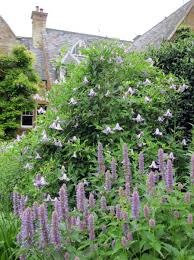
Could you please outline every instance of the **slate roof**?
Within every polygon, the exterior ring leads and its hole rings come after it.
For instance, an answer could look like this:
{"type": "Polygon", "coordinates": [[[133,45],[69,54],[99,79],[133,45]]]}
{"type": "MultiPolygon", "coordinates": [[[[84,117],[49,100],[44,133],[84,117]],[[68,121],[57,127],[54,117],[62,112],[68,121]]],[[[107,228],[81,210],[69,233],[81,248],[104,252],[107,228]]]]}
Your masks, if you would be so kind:
{"type": "Polygon", "coordinates": [[[159,47],[163,40],[169,40],[173,35],[177,29],[179,25],[183,22],[185,18],[190,11],[194,4],[194,0],[191,0],[182,6],[177,10],[169,16],[142,35],[135,40],[131,48],[129,49],[132,51],[136,50],[138,51],[142,51],[146,49],[146,47],[150,46],[159,47]]]}
{"type": "MultiPolygon", "coordinates": [[[[116,40],[116,39],[100,36],[73,32],[47,28],[44,36],[46,41],[47,49],[49,64],[49,72],[53,82],[57,77],[56,72],[52,62],[54,60],[58,57],[61,51],[61,50],[64,46],[68,48],[69,52],[73,46],[79,41],[81,40],[85,42],[87,46],[88,45],[94,41],[101,40],[116,40]]],[[[33,47],[32,38],[28,37],[17,37],[18,40],[23,44],[31,51],[35,54],[36,58],[36,62],[35,67],[39,74],[42,80],[46,80],[46,76],[44,62],[45,62],[43,53],[42,49],[36,48],[33,47]]],[[[76,60],[76,58],[73,59],[71,56],[67,55],[66,63],[70,61],[76,60]]],[[[119,42],[130,45],[132,43],[129,41],[124,41],[124,40],[119,42]]]]}

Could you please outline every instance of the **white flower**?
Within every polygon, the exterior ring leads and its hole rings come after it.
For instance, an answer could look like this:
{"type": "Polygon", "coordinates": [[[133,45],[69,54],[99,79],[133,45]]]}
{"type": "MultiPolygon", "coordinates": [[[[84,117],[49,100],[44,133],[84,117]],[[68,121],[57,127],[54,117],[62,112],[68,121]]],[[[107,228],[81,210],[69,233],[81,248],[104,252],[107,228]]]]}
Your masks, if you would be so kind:
{"type": "Polygon", "coordinates": [[[113,133],[110,127],[106,127],[102,132],[106,134],[107,135],[111,133],[113,133]]]}
{"type": "Polygon", "coordinates": [[[60,83],[59,82],[57,79],[53,82],[56,84],[60,83]]]}
{"type": "Polygon", "coordinates": [[[58,121],[58,117],[49,127],[49,128],[57,130],[61,130],[59,131],[63,130],[59,122],[58,121]]]}
{"type": "Polygon", "coordinates": [[[152,99],[150,97],[146,96],[144,100],[145,100],[146,104],[147,103],[151,102],[152,99]]]}
{"type": "Polygon", "coordinates": [[[149,167],[153,169],[158,169],[158,167],[155,161],[152,161],[151,165],[149,167]]]}
{"type": "Polygon", "coordinates": [[[54,145],[58,147],[62,147],[62,144],[60,140],[55,140],[54,143],[54,145]]]}
{"type": "Polygon", "coordinates": [[[123,129],[119,124],[118,122],[115,127],[114,126],[113,131],[122,131],[123,129]]]}
{"type": "Polygon", "coordinates": [[[154,134],[157,136],[162,136],[163,135],[161,131],[160,133],[160,130],[158,128],[156,129],[154,134]]]}
{"type": "Polygon", "coordinates": [[[60,178],[59,176],[59,180],[64,181],[69,181],[70,180],[64,172],[60,178]]]}
{"type": "Polygon", "coordinates": [[[40,186],[44,186],[48,185],[48,184],[43,176],[41,176],[40,179],[36,179],[34,183],[34,186],[39,187],[40,186]]]}
{"type": "Polygon", "coordinates": [[[65,166],[63,164],[61,167],[61,174],[63,175],[66,171],[65,166]]]}
{"type": "Polygon", "coordinates": [[[169,159],[174,160],[175,158],[173,153],[172,151],[169,155],[169,159]]]}
{"type": "Polygon", "coordinates": [[[173,84],[168,88],[175,90],[176,90],[176,86],[177,85],[173,84]]]}
{"type": "Polygon", "coordinates": [[[147,60],[146,58],[146,62],[147,62],[152,65],[154,64],[154,62],[152,58],[150,56],[147,60]]]}
{"type": "Polygon", "coordinates": [[[20,135],[17,135],[16,137],[16,141],[20,142],[22,138],[20,135]]]}
{"type": "Polygon", "coordinates": [[[52,201],[52,199],[50,195],[51,194],[47,194],[46,200],[45,198],[44,201],[47,202],[52,201]]]}
{"type": "Polygon", "coordinates": [[[94,97],[98,94],[92,89],[91,88],[88,94],[89,97],[94,97]]]}
{"type": "Polygon", "coordinates": [[[110,91],[109,90],[105,93],[105,97],[109,97],[110,95],[110,91]]]}
{"type": "Polygon", "coordinates": [[[49,141],[49,137],[48,139],[46,132],[45,133],[45,129],[42,134],[42,142],[46,143],[47,142],[49,141]]]}
{"type": "Polygon", "coordinates": [[[56,127],[55,129],[60,131],[63,130],[59,122],[58,124],[57,122],[56,127]]]}
{"type": "Polygon", "coordinates": [[[135,94],[136,90],[131,87],[129,87],[126,93],[127,94],[131,94],[131,95],[135,94]]]}
{"type": "Polygon", "coordinates": [[[158,121],[161,122],[165,121],[164,120],[164,118],[162,117],[158,117],[158,121]]]}
{"type": "Polygon", "coordinates": [[[85,75],[83,82],[84,84],[88,84],[89,82],[86,76],[85,75]]]}
{"type": "Polygon", "coordinates": [[[144,120],[140,114],[138,114],[136,118],[133,118],[133,120],[139,123],[143,122],[144,120]]]}
{"type": "Polygon", "coordinates": [[[72,158],[77,158],[77,155],[75,151],[72,156],[72,158]]]}
{"type": "Polygon", "coordinates": [[[73,88],[73,92],[76,92],[77,90],[77,88],[73,88]]]}
{"type": "Polygon", "coordinates": [[[77,104],[77,100],[76,100],[72,97],[69,102],[70,105],[76,105],[77,104]]]}
{"type": "Polygon", "coordinates": [[[181,93],[185,91],[185,90],[189,88],[189,86],[185,84],[183,84],[183,85],[179,87],[178,92],[182,92],[181,93]]]}
{"type": "Polygon", "coordinates": [[[181,143],[184,147],[185,146],[187,145],[187,142],[185,138],[184,138],[181,143]]]}
{"type": "Polygon", "coordinates": [[[172,114],[170,110],[168,109],[166,113],[164,115],[165,117],[170,118],[172,117],[172,114]]]}
{"type": "Polygon", "coordinates": [[[42,159],[42,158],[39,153],[36,153],[36,155],[35,159],[42,159]]]}
{"type": "Polygon", "coordinates": [[[24,167],[24,169],[31,170],[33,169],[33,164],[31,163],[27,163],[24,167]]]}
{"type": "Polygon", "coordinates": [[[72,142],[76,142],[77,141],[77,137],[75,136],[73,136],[71,140],[72,142]]]}
{"type": "Polygon", "coordinates": [[[136,135],[139,140],[144,134],[144,132],[142,130],[140,133],[136,135]]]}
{"type": "Polygon", "coordinates": [[[38,114],[45,114],[46,112],[46,110],[41,107],[37,110],[38,114]]]}
{"type": "Polygon", "coordinates": [[[148,79],[146,79],[143,83],[145,86],[151,84],[151,81],[148,79]]]}

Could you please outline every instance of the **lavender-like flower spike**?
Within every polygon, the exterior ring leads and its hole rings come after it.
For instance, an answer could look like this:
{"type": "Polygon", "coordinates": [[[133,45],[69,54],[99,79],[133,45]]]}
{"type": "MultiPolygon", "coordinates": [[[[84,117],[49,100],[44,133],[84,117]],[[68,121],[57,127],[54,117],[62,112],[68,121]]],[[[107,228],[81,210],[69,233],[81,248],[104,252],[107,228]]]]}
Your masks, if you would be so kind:
{"type": "Polygon", "coordinates": [[[118,220],[122,219],[122,214],[120,205],[118,205],[120,204],[116,205],[116,215],[117,219],[120,219],[118,220]]]}
{"type": "Polygon", "coordinates": [[[156,226],[156,222],[155,219],[150,219],[149,221],[149,225],[152,229],[153,228],[156,226]]]}
{"type": "Polygon", "coordinates": [[[116,164],[116,160],[113,158],[112,157],[111,166],[112,180],[115,181],[117,180],[116,164]]]}
{"type": "Polygon", "coordinates": [[[150,208],[146,205],[144,207],[144,217],[147,219],[149,216],[150,212],[150,208]]]}
{"type": "Polygon", "coordinates": [[[105,173],[105,167],[103,153],[103,148],[102,143],[99,142],[98,145],[98,171],[104,173],[105,173]]]}
{"type": "Polygon", "coordinates": [[[174,182],[173,177],[173,168],[172,161],[170,160],[168,160],[167,165],[167,169],[165,177],[166,181],[166,188],[168,192],[171,192],[173,189],[174,182]]]}
{"type": "Polygon", "coordinates": [[[137,190],[135,189],[132,195],[132,218],[135,220],[139,219],[140,209],[140,203],[139,194],[137,190]]]}
{"type": "Polygon", "coordinates": [[[94,223],[94,218],[92,214],[91,213],[88,217],[88,228],[89,236],[89,240],[94,240],[95,238],[94,223]]]}
{"type": "Polygon", "coordinates": [[[41,236],[41,246],[44,247],[49,243],[49,234],[48,230],[47,215],[46,209],[44,204],[40,206],[39,211],[39,220],[40,224],[41,236]]]}
{"type": "Polygon", "coordinates": [[[57,198],[54,202],[54,210],[57,212],[59,221],[61,221],[63,217],[62,213],[61,200],[60,202],[57,198]]]}
{"type": "Polygon", "coordinates": [[[193,217],[191,213],[189,213],[187,219],[187,223],[190,225],[194,224],[193,223],[193,217]]]}
{"type": "Polygon", "coordinates": [[[123,167],[125,175],[126,182],[131,182],[132,177],[131,174],[130,161],[128,155],[128,149],[127,144],[124,144],[123,149],[123,167]]]}
{"type": "Polygon", "coordinates": [[[139,155],[139,169],[140,173],[143,173],[144,171],[144,155],[142,151],[139,155]]]}
{"type": "Polygon", "coordinates": [[[38,220],[39,216],[39,206],[37,202],[34,202],[32,207],[33,219],[34,220],[38,220]]]}
{"type": "Polygon", "coordinates": [[[161,147],[158,151],[158,158],[159,166],[159,170],[162,174],[163,176],[164,170],[164,152],[162,148],[161,147]]]}
{"type": "Polygon", "coordinates": [[[191,183],[194,184],[194,154],[192,154],[191,161],[191,183]]]}
{"type": "Polygon", "coordinates": [[[186,192],[184,196],[184,201],[187,205],[188,204],[191,202],[191,192],[186,192]]]}
{"type": "Polygon", "coordinates": [[[70,259],[70,255],[67,251],[64,255],[64,260],[69,260],[70,259]]]}
{"type": "Polygon", "coordinates": [[[56,211],[53,211],[52,215],[51,230],[51,241],[56,247],[60,247],[61,243],[59,229],[59,224],[58,215],[56,211]]]}
{"type": "Polygon", "coordinates": [[[30,208],[28,208],[23,212],[22,217],[22,221],[21,236],[21,240],[28,245],[30,245],[32,243],[33,233],[34,235],[33,218],[32,213],[30,208]]]}
{"type": "Polygon", "coordinates": [[[128,202],[130,202],[130,183],[125,183],[125,194],[127,198],[128,202]]]}
{"type": "MultiPolygon", "coordinates": [[[[68,218],[69,211],[68,200],[67,189],[66,184],[63,184],[63,185],[60,190],[59,192],[59,196],[61,205],[61,213],[64,220],[67,220],[68,218]]],[[[59,213],[60,215],[60,212],[59,213]]]]}
{"type": "Polygon", "coordinates": [[[77,187],[76,195],[77,203],[77,209],[82,212],[84,212],[85,206],[85,196],[84,183],[82,182],[78,184],[77,187]]]}
{"type": "Polygon", "coordinates": [[[148,194],[151,194],[149,195],[153,194],[155,187],[155,178],[154,173],[155,172],[151,171],[148,176],[147,184],[147,188],[148,194]]]}
{"type": "Polygon", "coordinates": [[[106,171],[105,174],[105,189],[106,191],[110,191],[111,189],[111,176],[109,171],[106,171]]]}
{"type": "Polygon", "coordinates": [[[91,192],[89,196],[89,206],[90,208],[94,208],[95,206],[95,199],[93,193],[91,192]]]}
{"type": "Polygon", "coordinates": [[[100,201],[101,209],[105,211],[106,209],[107,211],[107,202],[105,197],[103,196],[102,196],[100,201]]]}

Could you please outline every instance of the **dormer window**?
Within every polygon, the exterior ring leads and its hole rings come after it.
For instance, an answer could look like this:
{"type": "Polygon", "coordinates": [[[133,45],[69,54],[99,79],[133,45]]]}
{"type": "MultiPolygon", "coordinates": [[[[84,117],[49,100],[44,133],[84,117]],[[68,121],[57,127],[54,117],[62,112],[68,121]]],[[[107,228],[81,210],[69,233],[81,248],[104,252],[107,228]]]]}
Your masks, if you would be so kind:
{"type": "Polygon", "coordinates": [[[26,111],[22,113],[21,118],[21,128],[25,128],[23,129],[29,128],[33,128],[34,118],[34,112],[28,111],[26,111]]]}

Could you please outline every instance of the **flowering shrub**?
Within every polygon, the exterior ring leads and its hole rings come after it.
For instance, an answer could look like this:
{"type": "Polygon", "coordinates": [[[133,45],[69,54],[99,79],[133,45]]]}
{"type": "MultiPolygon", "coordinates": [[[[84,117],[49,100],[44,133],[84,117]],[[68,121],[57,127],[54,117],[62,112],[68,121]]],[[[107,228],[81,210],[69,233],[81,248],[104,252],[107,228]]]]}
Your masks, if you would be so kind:
{"type": "Polygon", "coordinates": [[[140,152],[146,151],[150,156],[144,160],[147,168],[151,162],[160,146],[165,152],[174,151],[176,159],[175,166],[179,168],[180,175],[184,173],[185,155],[182,147],[186,145],[182,140],[181,130],[177,129],[176,115],[179,111],[176,105],[182,93],[173,88],[174,84],[180,87],[184,84],[171,75],[164,75],[162,71],[153,67],[151,60],[145,60],[141,54],[128,53],[126,49],[116,44],[103,43],[84,50],[87,57],[80,65],[72,65],[68,67],[66,79],[53,87],[50,96],[50,101],[48,111],[40,116],[36,128],[25,137],[17,139],[13,148],[1,156],[0,169],[2,173],[1,188],[6,187],[5,193],[12,191],[15,185],[16,190],[26,193],[30,192],[35,197],[42,196],[37,191],[35,184],[44,185],[42,191],[55,196],[64,180],[69,180],[69,191],[72,195],[76,183],[84,178],[87,182],[89,176],[96,170],[95,148],[99,140],[104,143],[107,163],[111,162],[111,150],[114,156],[118,156],[121,147],[124,142],[128,142],[130,154],[133,155],[132,167],[135,167],[140,152]],[[43,183],[45,178],[47,183],[43,183]],[[39,174],[38,179],[35,177],[39,174]]]}
{"type": "Polygon", "coordinates": [[[139,167],[135,172],[131,167],[128,151],[128,147],[125,143],[123,147],[122,169],[118,170],[114,159],[109,167],[105,163],[102,144],[98,144],[98,172],[91,176],[89,183],[79,182],[76,186],[76,192],[73,196],[76,201],[76,207],[72,209],[69,203],[69,195],[67,189],[68,184],[63,184],[59,191],[59,195],[53,200],[34,202],[32,207],[26,205],[25,197],[15,192],[13,193],[14,213],[21,218],[21,230],[17,237],[18,243],[21,247],[18,253],[22,259],[38,256],[42,259],[81,259],[132,259],[192,259],[194,252],[193,244],[194,240],[194,229],[193,219],[194,199],[193,195],[194,187],[194,153],[192,156],[190,174],[186,179],[186,184],[178,183],[173,168],[173,159],[166,158],[162,149],[159,150],[157,164],[152,163],[149,169],[144,169],[143,156],[142,152],[139,157],[139,167]],[[89,193],[87,185],[92,186],[89,193]]]}

